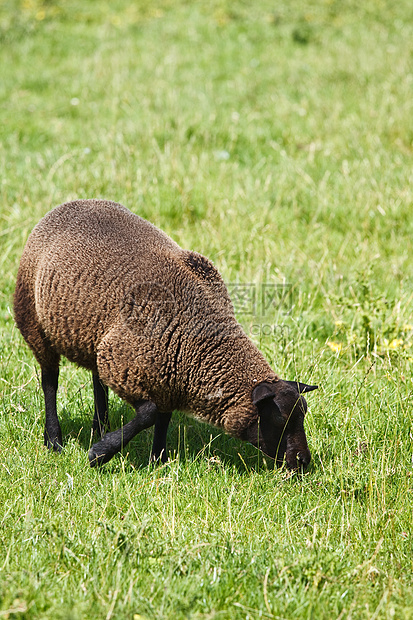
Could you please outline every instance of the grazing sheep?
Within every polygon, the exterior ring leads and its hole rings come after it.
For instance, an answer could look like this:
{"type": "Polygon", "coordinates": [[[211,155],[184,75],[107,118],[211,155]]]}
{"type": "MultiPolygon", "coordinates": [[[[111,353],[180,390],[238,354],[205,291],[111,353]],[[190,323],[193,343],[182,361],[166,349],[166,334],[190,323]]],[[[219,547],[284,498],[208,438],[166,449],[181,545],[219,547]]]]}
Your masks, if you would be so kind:
{"type": "Polygon", "coordinates": [[[44,443],[50,449],[61,451],[63,441],[56,408],[60,355],[92,371],[95,407],[93,429],[101,438],[89,451],[91,466],[107,462],[141,430],[155,425],[152,459],[166,461],[166,434],[172,410],[179,409],[223,429],[231,435],[250,442],[281,464],[285,458],[288,468],[306,467],[311,459],[303,424],[307,406],[302,394],[317,387],[279,379],[236,321],[232,305],[222,278],[209,260],[196,252],[183,250],[164,233],[120,204],[99,200],[81,200],[57,206],[40,221],[30,235],[21,258],[14,298],[16,323],[40,365],[46,412],[44,443]],[[105,433],[108,423],[108,386],[135,408],[136,416],[119,430],[105,433]]]}

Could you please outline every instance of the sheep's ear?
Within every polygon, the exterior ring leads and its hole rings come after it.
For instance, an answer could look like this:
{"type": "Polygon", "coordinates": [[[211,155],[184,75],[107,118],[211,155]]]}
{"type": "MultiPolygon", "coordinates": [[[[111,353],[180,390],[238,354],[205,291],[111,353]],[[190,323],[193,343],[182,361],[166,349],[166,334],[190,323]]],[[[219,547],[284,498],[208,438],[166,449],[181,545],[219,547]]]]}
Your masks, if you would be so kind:
{"type": "Polygon", "coordinates": [[[274,386],[271,384],[266,382],[262,382],[255,387],[252,394],[252,400],[255,406],[256,405],[264,400],[271,398],[272,400],[274,397],[274,386]]]}
{"type": "Polygon", "coordinates": [[[312,391],[319,388],[317,385],[313,386],[305,384],[300,382],[294,381],[287,381],[285,382],[297,389],[300,394],[307,393],[312,391]]]}

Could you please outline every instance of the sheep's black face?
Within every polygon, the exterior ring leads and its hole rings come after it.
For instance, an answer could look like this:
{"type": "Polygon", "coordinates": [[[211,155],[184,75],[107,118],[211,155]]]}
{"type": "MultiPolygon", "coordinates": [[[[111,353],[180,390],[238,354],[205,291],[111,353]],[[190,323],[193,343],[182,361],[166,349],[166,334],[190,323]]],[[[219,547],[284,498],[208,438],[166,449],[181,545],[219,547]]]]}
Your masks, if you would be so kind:
{"type": "Polygon", "coordinates": [[[311,458],[304,429],[304,417],[307,410],[307,404],[302,394],[314,390],[318,386],[310,386],[300,383],[281,380],[275,383],[262,382],[255,387],[252,396],[253,401],[258,409],[259,416],[258,421],[253,423],[249,428],[247,432],[246,440],[261,449],[263,453],[276,460],[277,465],[281,465],[285,458],[288,469],[307,468],[311,458]]]}

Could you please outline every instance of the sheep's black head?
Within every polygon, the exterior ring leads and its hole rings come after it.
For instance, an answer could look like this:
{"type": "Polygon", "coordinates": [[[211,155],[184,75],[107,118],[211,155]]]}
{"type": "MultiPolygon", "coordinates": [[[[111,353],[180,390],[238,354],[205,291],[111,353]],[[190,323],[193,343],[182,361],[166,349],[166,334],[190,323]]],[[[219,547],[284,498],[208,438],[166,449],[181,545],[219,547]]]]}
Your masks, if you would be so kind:
{"type": "Polygon", "coordinates": [[[311,458],[304,429],[304,417],[307,410],[307,404],[302,394],[315,390],[319,386],[310,386],[297,382],[280,380],[274,383],[262,382],[255,387],[252,394],[252,400],[258,411],[258,419],[248,428],[245,439],[261,449],[263,453],[276,460],[277,465],[281,465],[285,458],[288,469],[307,468],[311,458]]]}

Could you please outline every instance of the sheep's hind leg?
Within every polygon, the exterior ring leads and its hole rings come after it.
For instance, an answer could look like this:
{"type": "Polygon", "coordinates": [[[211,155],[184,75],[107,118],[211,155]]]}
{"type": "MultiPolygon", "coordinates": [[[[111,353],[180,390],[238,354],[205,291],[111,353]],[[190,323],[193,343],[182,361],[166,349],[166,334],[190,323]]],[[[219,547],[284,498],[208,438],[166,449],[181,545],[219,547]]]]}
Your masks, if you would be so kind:
{"type": "Polygon", "coordinates": [[[94,409],[94,415],[92,428],[94,435],[98,434],[100,437],[104,437],[105,432],[108,428],[108,387],[100,381],[98,375],[93,374],[94,409]]]}
{"type": "Polygon", "coordinates": [[[54,451],[61,452],[63,443],[61,429],[57,415],[56,398],[58,383],[59,369],[49,369],[41,367],[41,381],[44,394],[45,404],[45,420],[44,445],[49,449],[53,449],[54,451]]]}
{"type": "Polygon", "coordinates": [[[171,413],[163,413],[157,412],[156,417],[153,444],[151,455],[151,460],[156,461],[161,460],[162,464],[167,461],[166,444],[167,431],[171,417],[171,413]]]}
{"type": "Polygon", "coordinates": [[[136,407],[136,416],[129,422],[121,428],[115,431],[108,433],[97,443],[92,446],[88,455],[91,467],[102,465],[107,462],[141,431],[155,424],[157,409],[155,404],[149,401],[141,401],[136,407]]]}

